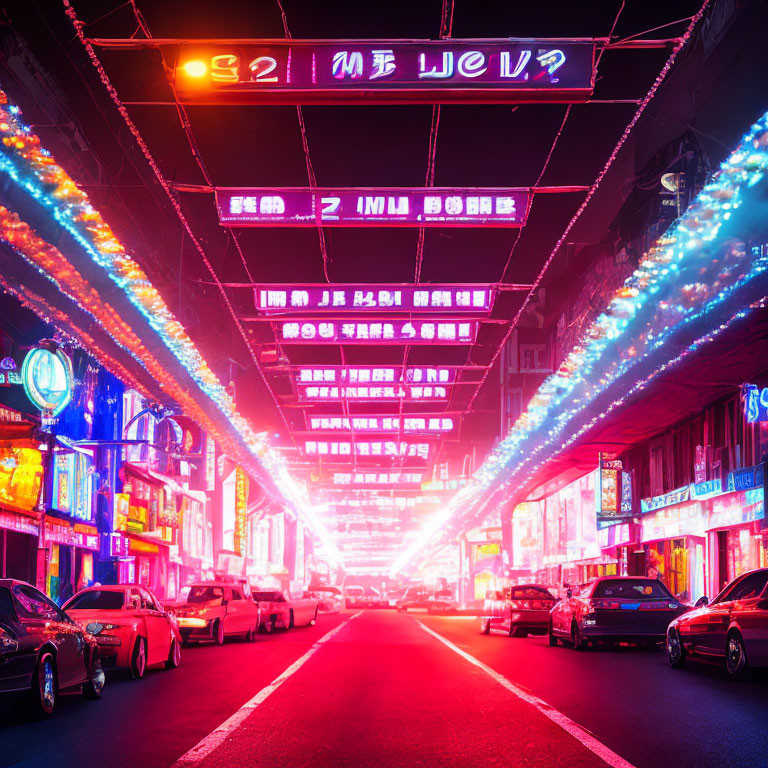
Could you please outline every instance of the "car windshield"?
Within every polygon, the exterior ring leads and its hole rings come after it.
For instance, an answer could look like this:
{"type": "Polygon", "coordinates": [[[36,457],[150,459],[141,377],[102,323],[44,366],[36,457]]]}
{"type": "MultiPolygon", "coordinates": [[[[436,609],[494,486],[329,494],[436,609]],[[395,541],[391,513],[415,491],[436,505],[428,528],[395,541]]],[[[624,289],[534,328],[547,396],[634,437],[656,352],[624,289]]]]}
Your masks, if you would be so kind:
{"type": "Polygon", "coordinates": [[[191,586],[186,602],[193,603],[202,603],[215,600],[219,600],[223,598],[223,591],[221,587],[201,586],[191,586]]]}
{"type": "Polygon", "coordinates": [[[259,591],[257,592],[253,592],[253,600],[258,601],[271,602],[279,600],[279,593],[274,591],[259,591]]]}
{"type": "Polygon", "coordinates": [[[637,599],[644,598],[671,598],[671,594],[667,591],[662,582],[657,579],[643,578],[636,579],[626,579],[606,580],[598,582],[594,589],[593,598],[608,597],[637,599]]]}
{"type": "Polygon", "coordinates": [[[63,606],[64,610],[86,609],[109,610],[119,610],[123,607],[124,599],[124,592],[116,590],[89,590],[76,595],[63,606]]]}
{"type": "Polygon", "coordinates": [[[510,599],[535,598],[552,598],[551,594],[545,588],[527,586],[525,587],[519,586],[510,588],[510,599]]]}

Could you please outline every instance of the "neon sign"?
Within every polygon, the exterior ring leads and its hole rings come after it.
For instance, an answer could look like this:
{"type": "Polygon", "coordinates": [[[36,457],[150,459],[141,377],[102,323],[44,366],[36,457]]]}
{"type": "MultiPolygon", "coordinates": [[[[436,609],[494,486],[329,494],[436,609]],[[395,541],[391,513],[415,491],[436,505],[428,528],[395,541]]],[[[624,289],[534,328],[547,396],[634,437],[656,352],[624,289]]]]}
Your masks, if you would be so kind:
{"type": "Polygon", "coordinates": [[[486,286],[426,285],[402,285],[334,284],[329,286],[307,285],[260,285],[254,291],[255,305],[258,310],[265,313],[278,312],[301,312],[321,310],[344,311],[436,311],[473,312],[484,313],[490,311],[494,292],[486,286]]]}
{"type": "Polygon", "coordinates": [[[26,393],[31,402],[39,409],[52,417],[57,416],[71,401],[73,385],[73,371],[70,359],[59,347],[52,351],[46,348],[33,348],[26,356],[23,363],[21,378],[26,393]]]}
{"type": "Polygon", "coordinates": [[[745,414],[747,423],[752,423],[768,421],[768,388],[759,388],[752,384],[744,386],[744,392],[745,414]]]}
{"type": "Polygon", "coordinates": [[[321,321],[317,320],[289,321],[275,320],[274,324],[278,338],[282,344],[307,344],[369,343],[388,344],[404,343],[413,344],[471,344],[476,340],[478,321],[422,320],[321,321]]]}
{"type": "Polygon", "coordinates": [[[386,103],[553,101],[586,99],[592,91],[594,74],[594,45],[593,41],[484,39],[476,40],[268,40],[182,43],[175,72],[175,88],[181,101],[196,103],[350,103],[375,100],[386,103]]]}
{"type": "Polygon", "coordinates": [[[331,367],[307,366],[299,369],[296,382],[304,384],[348,382],[353,384],[384,383],[404,382],[417,384],[422,383],[445,384],[454,382],[456,377],[456,369],[449,367],[412,367],[406,368],[404,374],[402,366],[388,367],[372,367],[368,366],[354,367],[331,367]]]}
{"type": "Polygon", "coordinates": [[[374,416],[367,415],[353,416],[323,416],[310,416],[308,420],[310,429],[318,431],[330,431],[334,432],[347,431],[372,432],[401,432],[415,434],[439,434],[453,431],[455,424],[453,417],[435,415],[404,415],[403,417],[386,415],[374,416]]]}
{"type": "Polygon", "coordinates": [[[378,440],[342,441],[305,440],[304,449],[306,455],[345,457],[357,456],[362,457],[374,456],[379,457],[396,457],[429,459],[431,444],[420,442],[405,442],[378,440]]]}
{"type": "Polygon", "coordinates": [[[420,485],[424,477],[424,473],[420,472],[402,472],[398,471],[390,472],[351,472],[347,473],[337,472],[333,474],[333,484],[345,486],[352,485],[381,486],[412,485],[420,485]]]}
{"type": "Polygon", "coordinates": [[[315,385],[303,386],[298,387],[299,399],[306,401],[371,400],[407,400],[420,401],[445,400],[448,396],[448,387],[440,385],[434,385],[414,386],[410,385],[338,386],[315,385]]]}
{"type": "Polygon", "coordinates": [[[220,223],[229,226],[415,226],[423,227],[468,226],[489,226],[518,227],[525,223],[530,201],[529,190],[508,188],[298,188],[217,188],[215,192],[220,223]]]}

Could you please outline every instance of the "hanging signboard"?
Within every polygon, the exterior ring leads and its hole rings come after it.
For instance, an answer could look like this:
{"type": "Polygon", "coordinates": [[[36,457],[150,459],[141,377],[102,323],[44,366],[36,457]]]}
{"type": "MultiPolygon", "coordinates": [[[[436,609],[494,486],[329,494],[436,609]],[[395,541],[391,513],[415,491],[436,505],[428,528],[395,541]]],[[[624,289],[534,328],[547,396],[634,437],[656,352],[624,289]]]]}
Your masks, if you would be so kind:
{"type": "Polygon", "coordinates": [[[742,394],[744,405],[746,422],[750,423],[764,422],[768,420],[768,387],[760,388],[752,384],[746,384],[742,390],[742,394]]]}
{"type": "Polygon", "coordinates": [[[180,101],[190,103],[300,104],[307,103],[449,103],[496,103],[534,101],[555,102],[587,100],[594,86],[594,42],[590,40],[547,39],[506,39],[422,40],[204,40],[180,43],[174,77],[175,90],[180,101]]]}
{"type": "Polygon", "coordinates": [[[255,307],[262,313],[288,313],[330,310],[334,312],[352,311],[359,312],[369,311],[422,312],[488,313],[492,307],[493,291],[488,286],[466,285],[415,285],[393,284],[384,285],[356,284],[306,285],[295,284],[291,285],[260,285],[254,289],[255,307]]]}
{"type": "Polygon", "coordinates": [[[347,486],[352,485],[356,486],[377,487],[405,486],[420,485],[424,478],[424,473],[420,472],[400,471],[361,471],[357,472],[333,472],[332,485],[341,486],[347,486]]]}
{"type": "Polygon", "coordinates": [[[530,190],[507,188],[369,188],[217,188],[215,192],[220,224],[228,226],[413,226],[419,227],[478,226],[520,227],[525,223],[530,202],[530,190]]]}
{"type": "Polygon", "coordinates": [[[247,547],[246,534],[247,536],[247,521],[246,516],[249,491],[249,479],[247,475],[240,467],[236,467],[235,510],[234,549],[236,554],[242,557],[246,555],[247,547]]]}
{"type": "Polygon", "coordinates": [[[308,426],[312,431],[335,432],[365,432],[369,433],[390,432],[401,432],[409,434],[441,434],[453,431],[455,424],[454,417],[442,415],[418,415],[408,414],[401,417],[397,415],[353,415],[348,417],[333,415],[313,415],[308,417],[308,426]]]}
{"type": "Polygon", "coordinates": [[[309,456],[315,456],[341,458],[362,457],[388,457],[429,459],[431,444],[424,442],[405,442],[382,440],[357,440],[353,441],[345,440],[305,440],[304,445],[304,453],[309,456]]]}
{"type": "Polygon", "coordinates": [[[297,386],[299,399],[303,401],[330,401],[353,400],[369,401],[380,400],[398,400],[423,402],[432,401],[442,401],[448,398],[449,388],[441,385],[420,385],[416,386],[396,384],[392,385],[363,385],[353,386],[317,385],[297,386]]]}
{"type": "Polygon", "coordinates": [[[325,321],[313,320],[291,321],[275,320],[274,325],[277,337],[281,344],[357,344],[473,344],[476,338],[478,325],[477,321],[436,320],[432,321],[420,320],[397,320],[385,321],[377,319],[348,321],[334,320],[325,321]]]}
{"type": "Polygon", "coordinates": [[[74,378],[71,360],[61,348],[50,349],[46,345],[29,350],[23,362],[21,377],[24,388],[30,401],[47,416],[51,418],[58,416],[69,403],[72,397],[74,378]]]}
{"type": "Polygon", "coordinates": [[[456,369],[451,367],[409,367],[404,370],[402,366],[384,367],[360,366],[356,367],[340,366],[303,366],[298,371],[296,379],[300,384],[321,383],[380,384],[390,383],[439,384],[453,383],[456,379],[456,369]]]}

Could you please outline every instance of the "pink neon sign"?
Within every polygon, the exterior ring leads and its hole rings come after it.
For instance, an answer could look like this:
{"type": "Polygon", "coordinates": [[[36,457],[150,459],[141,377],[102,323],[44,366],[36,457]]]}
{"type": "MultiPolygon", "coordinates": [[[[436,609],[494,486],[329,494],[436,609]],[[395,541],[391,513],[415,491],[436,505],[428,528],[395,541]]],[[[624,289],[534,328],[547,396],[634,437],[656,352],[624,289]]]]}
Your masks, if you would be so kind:
{"type": "Polygon", "coordinates": [[[354,415],[350,416],[322,415],[308,417],[309,428],[314,431],[335,432],[401,432],[415,434],[440,434],[453,431],[455,424],[454,417],[437,414],[433,415],[414,415],[408,414],[401,417],[397,415],[354,415]]]}
{"type": "Polygon", "coordinates": [[[402,311],[486,313],[492,308],[493,292],[488,286],[466,285],[381,285],[359,284],[305,285],[293,284],[289,285],[261,285],[254,289],[255,306],[258,310],[265,313],[282,313],[330,310],[335,311],[402,311]]]}
{"type": "Polygon", "coordinates": [[[437,384],[445,384],[454,382],[456,378],[456,369],[451,367],[407,367],[404,376],[402,366],[386,367],[363,366],[353,367],[304,366],[299,369],[296,377],[297,381],[302,384],[348,382],[352,384],[368,384],[399,383],[404,382],[418,384],[426,383],[437,384]]]}
{"type": "Polygon", "coordinates": [[[338,440],[305,440],[304,445],[304,452],[308,455],[313,455],[329,457],[345,457],[349,458],[353,456],[364,457],[395,457],[428,459],[431,447],[429,443],[421,442],[404,442],[384,440],[362,440],[358,441],[338,440]]]}
{"type": "Polygon", "coordinates": [[[306,401],[375,400],[406,400],[426,402],[447,400],[448,394],[448,387],[443,385],[385,385],[351,385],[347,386],[329,385],[298,385],[299,400],[306,401]]]}
{"type": "Polygon", "coordinates": [[[403,226],[435,227],[456,226],[491,226],[518,227],[525,223],[531,196],[528,190],[509,188],[434,188],[216,188],[216,200],[220,223],[229,226],[403,226]]]}
{"type": "Polygon", "coordinates": [[[386,103],[450,102],[559,101],[569,97],[575,100],[587,98],[593,89],[594,65],[594,43],[590,40],[538,40],[484,39],[478,40],[284,40],[204,41],[182,44],[174,84],[180,100],[198,103],[348,103],[375,100],[386,103]]]}
{"type": "Polygon", "coordinates": [[[279,342],[286,344],[318,344],[359,343],[396,344],[400,343],[417,344],[461,344],[474,343],[477,333],[478,321],[429,320],[371,320],[339,321],[333,320],[323,321],[317,320],[287,321],[275,320],[274,324],[279,342]]]}
{"type": "Polygon", "coordinates": [[[333,484],[339,486],[359,485],[370,486],[377,486],[420,485],[424,477],[424,472],[396,471],[368,471],[343,473],[339,472],[333,473],[333,484]]]}

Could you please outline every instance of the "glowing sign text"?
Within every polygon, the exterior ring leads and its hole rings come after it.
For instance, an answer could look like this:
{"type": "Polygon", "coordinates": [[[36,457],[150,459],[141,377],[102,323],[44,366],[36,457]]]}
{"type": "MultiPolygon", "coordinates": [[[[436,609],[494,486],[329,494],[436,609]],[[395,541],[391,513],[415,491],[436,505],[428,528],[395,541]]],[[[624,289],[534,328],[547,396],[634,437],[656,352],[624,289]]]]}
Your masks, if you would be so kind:
{"type": "Polygon", "coordinates": [[[344,473],[338,472],[333,474],[333,485],[359,485],[382,486],[407,485],[419,485],[423,481],[424,473],[420,472],[405,472],[396,471],[392,472],[358,472],[344,473]]]}
{"type": "Polygon", "coordinates": [[[300,400],[309,401],[364,400],[411,400],[416,401],[445,400],[448,396],[448,390],[447,386],[419,385],[347,386],[324,386],[326,385],[298,386],[300,400]]]}
{"type": "Polygon", "coordinates": [[[224,43],[183,43],[176,68],[175,84],[180,100],[197,103],[344,103],[360,101],[360,96],[386,103],[455,102],[556,101],[568,96],[576,100],[588,98],[593,86],[594,43],[590,40],[475,40],[271,40],[224,43]]]}
{"type": "Polygon", "coordinates": [[[360,383],[439,383],[443,384],[454,382],[456,377],[456,369],[447,367],[412,367],[406,368],[404,377],[402,367],[338,367],[334,368],[309,366],[300,368],[296,380],[303,384],[316,383],[326,383],[347,382],[355,384],[360,383]]]}
{"type": "Polygon", "coordinates": [[[256,308],[263,312],[293,312],[322,310],[343,311],[352,310],[356,311],[375,310],[410,311],[415,310],[428,311],[487,312],[491,309],[493,293],[490,288],[481,286],[433,285],[418,286],[414,285],[352,285],[335,284],[327,286],[307,285],[263,285],[254,290],[256,308]]]}
{"type": "Polygon", "coordinates": [[[328,441],[306,440],[304,446],[306,455],[333,456],[353,456],[406,457],[428,459],[430,452],[430,443],[412,443],[392,441],[328,441]]]}
{"type": "Polygon", "coordinates": [[[477,321],[428,321],[422,320],[404,321],[323,321],[315,320],[293,321],[278,321],[274,321],[279,341],[284,344],[307,344],[368,343],[391,344],[401,343],[418,344],[455,344],[474,343],[477,333],[477,321]]]}
{"type": "Polygon", "coordinates": [[[530,200],[529,190],[509,188],[433,188],[216,188],[216,200],[220,223],[229,226],[388,226],[492,226],[515,227],[525,223],[530,200]]]}
{"type": "Polygon", "coordinates": [[[432,416],[420,416],[406,415],[402,417],[385,415],[379,416],[362,415],[358,416],[323,416],[309,416],[309,425],[312,430],[323,431],[397,432],[401,430],[406,433],[441,433],[453,431],[455,425],[452,417],[436,415],[432,416]]]}

